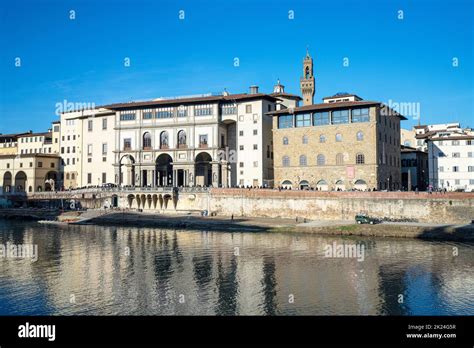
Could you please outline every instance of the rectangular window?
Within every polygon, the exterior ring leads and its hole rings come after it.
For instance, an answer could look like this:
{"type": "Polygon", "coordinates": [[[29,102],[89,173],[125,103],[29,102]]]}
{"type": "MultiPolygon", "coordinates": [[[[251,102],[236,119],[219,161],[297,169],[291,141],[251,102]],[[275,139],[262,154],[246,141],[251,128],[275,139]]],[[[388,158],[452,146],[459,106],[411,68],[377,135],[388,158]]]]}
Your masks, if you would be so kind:
{"type": "Polygon", "coordinates": [[[181,106],[177,108],[177,116],[180,117],[186,117],[187,115],[187,107],[181,106]]]}
{"type": "Polygon", "coordinates": [[[53,168],[55,168],[55,164],[53,161],[51,164],[50,162],[50,167],[53,168]]]}
{"type": "Polygon", "coordinates": [[[144,110],[143,113],[143,119],[152,119],[154,115],[153,116],[153,111],[151,110],[144,110]]]}
{"type": "Polygon", "coordinates": [[[93,174],[89,173],[87,175],[87,183],[90,184],[92,183],[92,175],[93,174]]]}
{"type": "Polygon", "coordinates": [[[54,132],[59,132],[59,126],[57,125],[55,126],[54,127],[54,132]]]}
{"type": "Polygon", "coordinates": [[[473,152],[468,152],[468,154],[467,154],[469,158],[470,158],[474,157],[473,154],[473,152]]]}
{"type": "Polygon", "coordinates": [[[68,145],[67,149],[67,153],[70,153],[70,147],[68,145]]]}
{"type": "Polygon", "coordinates": [[[452,153],[452,157],[455,158],[460,158],[460,153],[458,152],[454,152],[456,153],[452,153]]]}
{"type": "Polygon", "coordinates": [[[88,144],[87,147],[87,154],[88,156],[92,156],[92,144],[88,144]]]}
{"type": "Polygon", "coordinates": [[[106,130],[107,128],[107,118],[103,118],[102,121],[102,130],[106,130]]]}
{"type": "Polygon", "coordinates": [[[199,146],[202,147],[207,147],[208,145],[208,135],[206,134],[202,135],[199,135],[199,146]]]}
{"type": "Polygon", "coordinates": [[[278,128],[281,129],[288,128],[292,128],[293,126],[293,116],[291,115],[286,115],[282,116],[279,116],[278,119],[278,128]]]}
{"type": "Polygon", "coordinates": [[[69,165],[70,164],[70,160],[68,157],[66,160],[66,164],[69,165]]]}
{"type": "Polygon", "coordinates": [[[363,108],[361,109],[353,109],[352,112],[352,121],[353,123],[362,122],[368,122],[369,120],[369,108],[363,108]]]}
{"type": "Polygon", "coordinates": [[[244,162],[240,162],[239,165],[240,168],[243,168],[244,166],[244,162]]]}
{"type": "Polygon", "coordinates": [[[167,108],[161,108],[157,109],[156,114],[156,118],[162,119],[167,118],[172,118],[173,116],[173,108],[169,107],[167,108]]]}
{"type": "Polygon", "coordinates": [[[332,124],[342,124],[349,123],[349,110],[335,110],[337,111],[332,111],[332,124]]]}
{"type": "Polygon", "coordinates": [[[439,172],[444,172],[444,166],[440,166],[439,168],[439,172]]]}
{"type": "Polygon", "coordinates": [[[102,146],[102,154],[105,155],[107,154],[107,143],[103,143],[102,146]]]}
{"type": "Polygon", "coordinates": [[[313,114],[313,125],[315,126],[328,125],[329,123],[329,112],[317,112],[313,114]]]}
{"type": "Polygon", "coordinates": [[[459,172],[459,167],[457,166],[453,166],[452,168],[453,172],[459,172]]]}
{"type": "Polygon", "coordinates": [[[474,179],[470,179],[469,182],[470,185],[474,185],[474,179]]]}
{"type": "Polygon", "coordinates": [[[242,130],[239,131],[239,136],[243,136],[244,135],[244,131],[242,130]]]}
{"type": "Polygon", "coordinates": [[[474,166],[468,166],[468,172],[474,172],[474,166]]]}
{"type": "Polygon", "coordinates": [[[237,114],[237,108],[236,104],[224,104],[222,107],[222,114],[225,115],[232,115],[237,114]]]}
{"type": "Polygon", "coordinates": [[[72,164],[75,165],[75,158],[72,158],[72,164]]]}
{"type": "Polygon", "coordinates": [[[244,145],[239,145],[239,150],[244,150],[244,145]]]}
{"type": "Polygon", "coordinates": [[[88,120],[88,130],[90,133],[93,129],[93,120],[88,120]]]}
{"type": "Polygon", "coordinates": [[[455,185],[460,185],[460,179],[455,179],[455,185]]]}
{"type": "Polygon", "coordinates": [[[250,104],[246,105],[246,113],[252,113],[252,106],[253,105],[250,104]]]}
{"type": "Polygon", "coordinates": [[[203,105],[198,105],[194,106],[194,115],[197,116],[207,116],[212,115],[212,105],[210,104],[205,104],[203,105]]]}
{"type": "Polygon", "coordinates": [[[254,150],[258,150],[258,145],[256,144],[254,144],[253,147],[254,150]]]}
{"type": "Polygon", "coordinates": [[[253,135],[258,135],[258,130],[256,129],[253,130],[253,135]]]}
{"type": "Polygon", "coordinates": [[[466,145],[472,145],[472,140],[466,140],[466,145]]]}
{"type": "Polygon", "coordinates": [[[124,146],[124,150],[131,150],[131,138],[125,138],[123,141],[124,146]]]}
{"type": "Polygon", "coordinates": [[[452,146],[458,146],[460,144],[459,140],[453,140],[452,142],[452,146]]]}
{"type": "Polygon", "coordinates": [[[43,163],[42,162],[38,162],[38,168],[42,168],[43,167],[43,163]]]}
{"type": "Polygon", "coordinates": [[[126,112],[128,113],[124,113],[120,114],[120,121],[130,121],[135,120],[136,115],[135,112],[126,112]]]}
{"type": "Polygon", "coordinates": [[[258,167],[258,161],[254,161],[253,164],[254,167],[258,167]]]}
{"type": "Polygon", "coordinates": [[[296,115],[296,127],[304,127],[311,126],[311,114],[300,114],[296,115]]]}
{"type": "Polygon", "coordinates": [[[106,173],[102,173],[102,182],[103,184],[107,182],[106,177],[106,173]]]}

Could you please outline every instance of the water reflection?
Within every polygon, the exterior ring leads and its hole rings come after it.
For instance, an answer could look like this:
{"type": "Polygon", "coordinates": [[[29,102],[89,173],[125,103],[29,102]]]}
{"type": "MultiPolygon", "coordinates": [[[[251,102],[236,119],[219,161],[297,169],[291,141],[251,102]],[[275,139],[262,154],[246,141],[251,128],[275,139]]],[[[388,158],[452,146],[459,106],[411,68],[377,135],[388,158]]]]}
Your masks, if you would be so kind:
{"type": "Polygon", "coordinates": [[[7,315],[73,314],[102,315],[126,314],[137,315],[290,315],[373,314],[401,315],[474,314],[474,249],[472,245],[397,239],[379,239],[319,236],[309,234],[239,233],[164,230],[147,228],[84,226],[43,226],[35,223],[0,221],[0,243],[38,244],[39,260],[33,263],[29,260],[0,259],[0,314],[7,315]],[[327,258],[324,254],[324,246],[334,243],[364,243],[365,258],[362,263],[353,258],[327,258]],[[457,248],[457,256],[453,255],[453,247],[457,248]]]}

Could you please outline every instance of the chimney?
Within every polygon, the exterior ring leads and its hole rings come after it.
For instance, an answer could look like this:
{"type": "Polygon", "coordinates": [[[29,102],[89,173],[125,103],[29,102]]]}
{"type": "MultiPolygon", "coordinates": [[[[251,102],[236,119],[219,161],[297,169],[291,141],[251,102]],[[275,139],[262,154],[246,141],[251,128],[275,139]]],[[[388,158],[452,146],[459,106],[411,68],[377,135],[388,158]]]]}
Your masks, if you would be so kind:
{"type": "Polygon", "coordinates": [[[257,85],[254,85],[250,86],[250,94],[258,94],[258,87],[257,85]]]}

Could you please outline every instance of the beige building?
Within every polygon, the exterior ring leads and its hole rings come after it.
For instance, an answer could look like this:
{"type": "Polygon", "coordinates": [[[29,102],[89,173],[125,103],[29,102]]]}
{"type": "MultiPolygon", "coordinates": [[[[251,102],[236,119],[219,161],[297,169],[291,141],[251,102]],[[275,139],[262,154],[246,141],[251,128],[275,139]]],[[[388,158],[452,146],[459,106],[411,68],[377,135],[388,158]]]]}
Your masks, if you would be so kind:
{"type": "Polygon", "coordinates": [[[113,151],[115,138],[114,134],[115,112],[101,108],[76,111],[65,112],[61,114],[59,128],[60,128],[59,147],[59,151],[62,158],[62,167],[65,189],[101,185],[107,183],[114,182],[113,151]]]}
{"type": "Polygon", "coordinates": [[[60,159],[57,153],[57,148],[54,144],[54,133],[57,138],[59,129],[57,133],[50,131],[42,133],[35,133],[31,132],[6,135],[0,136],[0,192],[11,193],[17,193],[26,192],[31,193],[58,189],[61,181],[60,170],[60,159]]]}
{"type": "Polygon", "coordinates": [[[19,134],[0,134],[0,156],[7,155],[17,154],[18,152],[18,137],[25,134],[30,134],[28,133],[23,133],[19,134]]]}
{"type": "Polygon", "coordinates": [[[0,177],[2,181],[1,187],[3,192],[7,193],[10,192],[26,192],[30,193],[54,190],[58,189],[57,184],[59,177],[59,172],[58,170],[60,159],[57,155],[51,154],[22,154],[18,155],[6,155],[0,156],[0,177]]]}

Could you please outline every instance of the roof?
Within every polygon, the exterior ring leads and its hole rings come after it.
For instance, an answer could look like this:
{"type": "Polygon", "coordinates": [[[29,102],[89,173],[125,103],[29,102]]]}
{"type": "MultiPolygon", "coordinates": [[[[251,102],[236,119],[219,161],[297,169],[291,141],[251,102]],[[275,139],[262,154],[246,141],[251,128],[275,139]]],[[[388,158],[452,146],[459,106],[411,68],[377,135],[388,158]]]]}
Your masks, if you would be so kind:
{"type": "Polygon", "coordinates": [[[291,99],[303,100],[302,99],[300,96],[294,94],[286,93],[271,93],[270,96],[277,97],[283,97],[291,99]]]}
{"type": "Polygon", "coordinates": [[[416,125],[418,126],[414,126],[413,128],[418,129],[423,129],[427,127],[427,125],[416,125]]]}
{"type": "Polygon", "coordinates": [[[112,109],[110,110],[127,109],[141,107],[151,107],[173,105],[179,105],[184,104],[197,103],[226,102],[241,101],[259,99],[265,99],[273,101],[277,101],[279,99],[269,94],[260,93],[250,94],[244,93],[240,94],[220,95],[199,97],[181,98],[157,100],[144,101],[140,102],[119,103],[100,106],[101,108],[112,109]]]}
{"type": "Polygon", "coordinates": [[[27,133],[17,136],[19,137],[23,137],[38,136],[51,135],[51,132],[42,132],[38,133],[27,133]]]}
{"type": "Polygon", "coordinates": [[[401,152],[403,153],[420,152],[426,154],[427,154],[426,152],[416,148],[408,146],[402,145],[401,146],[401,152]]]}
{"type": "Polygon", "coordinates": [[[429,140],[431,141],[435,141],[454,140],[470,140],[474,139],[474,135],[470,135],[466,134],[464,135],[450,136],[446,136],[430,138],[429,140]]]}
{"type": "Polygon", "coordinates": [[[335,95],[322,98],[324,100],[326,99],[341,98],[347,97],[354,96],[360,99],[363,99],[358,96],[358,95],[350,93],[344,93],[340,94],[335,94],[335,95]]]}
{"type": "Polygon", "coordinates": [[[0,139],[5,138],[18,138],[19,136],[31,134],[32,133],[25,132],[27,133],[18,133],[4,134],[0,134],[0,139]]]}

